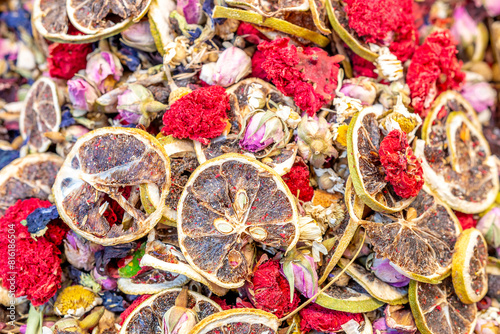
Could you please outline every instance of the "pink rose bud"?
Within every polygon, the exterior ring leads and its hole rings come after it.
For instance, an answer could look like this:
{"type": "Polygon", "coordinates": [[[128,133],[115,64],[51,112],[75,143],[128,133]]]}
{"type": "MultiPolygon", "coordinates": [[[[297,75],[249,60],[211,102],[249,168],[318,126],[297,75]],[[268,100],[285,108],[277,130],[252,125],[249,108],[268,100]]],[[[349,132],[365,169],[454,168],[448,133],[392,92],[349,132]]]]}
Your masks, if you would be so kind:
{"type": "Polygon", "coordinates": [[[496,0],[482,0],[482,3],[487,12],[490,17],[494,17],[500,15],[500,1],[496,0]]]}
{"type": "Polygon", "coordinates": [[[488,109],[494,107],[497,97],[497,91],[488,83],[483,81],[478,83],[470,82],[466,82],[461,92],[463,96],[472,106],[475,110],[479,113],[488,109]]]}
{"type": "Polygon", "coordinates": [[[402,287],[408,285],[411,279],[407,277],[400,273],[393,267],[388,259],[382,258],[374,257],[371,269],[373,272],[379,279],[396,287],[402,287]]]}
{"type": "Polygon", "coordinates": [[[188,24],[200,24],[204,16],[202,9],[202,6],[199,0],[177,0],[177,12],[184,16],[188,24]]]}
{"type": "Polygon", "coordinates": [[[477,35],[477,24],[464,7],[462,6],[456,8],[453,14],[454,23],[450,31],[455,39],[465,46],[469,45],[473,42],[477,35]]]}
{"type": "Polygon", "coordinates": [[[114,83],[111,79],[111,83],[107,80],[110,76],[115,81],[119,81],[123,74],[123,68],[117,56],[112,53],[108,52],[101,52],[95,54],[91,56],[87,63],[86,69],[86,73],[87,77],[95,83],[101,92],[107,92],[114,88],[114,83]]]}
{"type": "Polygon", "coordinates": [[[95,102],[98,97],[98,93],[95,88],[84,79],[79,77],[75,77],[67,82],[69,95],[69,98],[75,108],[81,110],[92,111],[95,102]]]}
{"type": "Polygon", "coordinates": [[[377,89],[374,82],[368,78],[361,78],[356,78],[345,80],[340,91],[342,93],[347,96],[351,98],[357,99],[361,101],[363,105],[371,105],[374,103],[377,96],[377,89]]]}
{"type": "Polygon", "coordinates": [[[239,81],[251,72],[252,66],[251,59],[242,49],[235,47],[230,47],[221,53],[216,63],[215,71],[213,75],[213,83],[223,87],[227,87],[239,81]]]}
{"type": "Polygon", "coordinates": [[[147,52],[153,52],[157,50],[154,39],[151,33],[150,29],[150,25],[148,21],[141,21],[135,24],[134,24],[127,29],[121,33],[124,44],[139,50],[147,52]]]}
{"type": "Polygon", "coordinates": [[[299,251],[291,251],[286,257],[283,263],[282,270],[290,285],[291,295],[293,301],[293,296],[294,288],[307,298],[310,298],[318,292],[318,278],[316,270],[316,265],[313,258],[299,251]]]}
{"type": "Polygon", "coordinates": [[[483,235],[488,244],[493,247],[496,248],[500,247],[500,207],[495,207],[486,213],[478,222],[476,227],[483,235]]]}
{"type": "Polygon", "coordinates": [[[264,111],[256,113],[250,117],[249,122],[246,128],[244,136],[240,141],[240,146],[245,150],[252,152],[257,152],[266,148],[275,143],[279,143],[284,137],[284,128],[283,123],[279,117],[274,112],[270,111],[265,112],[264,111]]]}

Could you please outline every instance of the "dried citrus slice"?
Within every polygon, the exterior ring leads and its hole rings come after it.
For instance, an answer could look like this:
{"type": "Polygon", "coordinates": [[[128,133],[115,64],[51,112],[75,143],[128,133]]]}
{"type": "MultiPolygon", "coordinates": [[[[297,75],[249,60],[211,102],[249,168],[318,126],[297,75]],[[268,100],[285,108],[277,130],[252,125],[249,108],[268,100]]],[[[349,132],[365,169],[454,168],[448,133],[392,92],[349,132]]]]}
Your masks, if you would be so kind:
{"type": "Polygon", "coordinates": [[[55,42],[68,43],[91,43],[118,33],[120,32],[119,30],[115,31],[106,31],[91,35],[81,35],[83,34],[73,35],[67,33],[70,25],[68,16],[66,10],[66,0],[35,0],[33,4],[32,23],[37,30],[43,37],[55,42]]]}
{"type": "MultiPolygon", "coordinates": [[[[136,307],[124,320],[119,334],[150,334],[163,333],[162,323],[163,315],[171,308],[175,305],[176,300],[182,289],[168,289],[150,297],[136,307]]],[[[222,310],[218,304],[206,297],[198,293],[188,290],[187,308],[192,310],[197,314],[198,320],[202,320],[209,316],[222,310]]]]}
{"type": "Polygon", "coordinates": [[[453,249],[461,229],[459,222],[451,209],[430,193],[428,189],[424,186],[410,206],[402,212],[389,215],[378,213],[372,215],[360,223],[365,229],[375,252],[381,257],[389,259],[394,267],[403,274],[415,280],[432,283],[440,282],[443,277],[447,275],[451,268],[453,249]]]}
{"type": "Polygon", "coordinates": [[[143,267],[150,267],[173,273],[181,274],[207,286],[214,294],[221,296],[227,294],[227,289],[222,288],[211,282],[194,270],[187,261],[178,247],[178,244],[174,245],[177,235],[177,231],[175,228],[175,232],[165,233],[164,231],[170,228],[164,228],[160,223],[149,233],[145,253],[141,260],[140,265],[143,267]],[[175,234],[174,238],[171,237],[175,234]]]}
{"type": "Polygon", "coordinates": [[[350,280],[346,286],[339,286],[333,285],[318,296],[315,303],[323,307],[334,310],[353,313],[370,312],[375,310],[385,304],[384,302],[380,301],[373,297],[360,285],[355,280],[350,280]]]}
{"type": "Polygon", "coordinates": [[[253,11],[261,13],[268,17],[277,15],[283,12],[300,11],[308,11],[310,8],[308,0],[289,1],[287,0],[270,1],[248,0],[229,0],[225,2],[230,6],[246,8],[253,10],[253,11]]]}
{"type": "Polygon", "coordinates": [[[463,99],[458,93],[445,92],[436,100],[433,108],[426,118],[422,132],[422,139],[415,142],[415,154],[422,159],[425,180],[428,185],[444,202],[457,211],[468,213],[479,213],[488,208],[494,201],[499,190],[498,169],[487,142],[483,135],[474,110],[463,99]]]}
{"type": "Polygon", "coordinates": [[[254,240],[268,246],[290,249],[297,243],[299,236],[297,208],[293,196],[279,175],[270,168],[254,159],[238,154],[226,154],[206,162],[195,170],[188,181],[179,201],[177,218],[179,242],[182,251],[189,264],[209,280],[224,288],[235,288],[243,285],[251,264],[247,259],[254,255],[250,245],[254,240]]]}
{"type": "MultiPolygon", "coordinates": [[[[195,153],[192,141],[188,140],[179,140],[169,136],[167,137],[160,137],[159,139],[170,159],[171,183],[170,189],[165,201],[165,207],[162,218],[160,222],[167,225],[176,226],[177,214],[177,205],[184,187],[190,175],[199,164],[195,153]]],[[[153,212],[158,205],[160,198],[160,194],[159,189],[152,184],[146,184],[141,186],[141,197],[145,210],[149,213],[153,212]]]]}
{"type": "Polygon", "coordinates": [[[138,22],[147,12],[151,0],[105,0],[96,2],[92,0],[66,0],[66,8],[69,19],[75,28],[88,35],[101,34],[114,34],[123,30],[132,22],[138,22]]]}
{"type": "Polygon", "coordinates": [[[237,9],[219,6],[215,6],[213,14],[213,18],[230,18],[270,28],[295,36],[308,40],[322,47],[327,46],[331,41],[327,38],[319,33],[277,18],[271,17],[266,17],[258,13],[237,9]]]}
{"type": "Polygon", "coordinates": [[[132,278],[119,278],[117,282],[118,287],[123,293],[134,295],[155,294],[167,289],[181,287],[191,279],[183,275],[166,271],[160,270],[156,268],[144,268],[144,266],[142,271],[132,278]]]}
{"type": "Polygon", "coordinates": [[[474,228],[470,228],[461,233],[456,243],[452,261],[452,278],[455,291],[461,301],[468,304],[480,301],[486,294],[488,290],[488,279],[486,271],[486,267],[488,262],[488,247],[485,240],[480,231],[474,228]]]}
{"type": "Polygon", "coordinates": [[[26,103],[20,114],[19,123],[20,132],[24,140],[27,140],[26,146],[30,152],[45,152],[51,144],[50,140],[43,135],[48,132],[58,132],[61,121],[61,114],[57,90],[55,83],[50,79],[46,77],[42,77],[33,84],[27,94],[25,99],[26,103]]]}
{"type": "Polygon", "coordinates": [[[170,184],[170,162],[162,145],[153,136],[142,130],[128,128],[108,127],[92,131],[79,138],[67,156],[63,166],[59,172],[53,187],[53,191],[60,216],[72,229],[89,240],[104,245],[111,245],[129,242],[145,235],[152,229],[161,217],[170,184]],[[150,214],[140,209],[139,186],[148,183],[155,184],[160,190],[161,197],[160,204],[155,211],[150,214]],[[113,210],[118,207],[124,210],[123,217],[117,217],[113,210]]]}
{"type": "Polygon", "coordinates": [[[419,332],[423,334],[466,334],[473,333],[476,320],[477,309],[475,304],[466,304],[462,303],[454,291],[451,277],[447,277],[441,284],[434,284],[424,283],[411,280],[409,288],[409,299],[412,312],[419,332]]]}
{"type": "MultiPolygon", "coordinates": [[[[398,288],[382,281],[363,267],[357,263],[353,263],[346,268],[346,273],[354,279],[359,284],[373,297],[382,302],[394,305],[404,304],[408,302],[407,293],[406,288],[398,288]]],[[[350,261],[347,259],[341,258],[338,263],[341,268],[345,268],[350,261]]]]}
{"type": "Polygon", "coordinates": [[[326,26],[325,21],[327,14],[326,6],[325,4],[327,0],[309,0],[310,9],[313,20],[316,27],[321,33],[327,35],[331,34],[331,30],[326,26]]]}
{"type": "Polygon", "coordinates": [[[63,159],[57,155],[50,153],[41,153],[39,154],[31,154],[25,157],[14,160],[0,171],[0,215],[3,215],[8,208],[16,203],[18,199],[36,198],[47,200],[51,192],[51,188],[58,172],[63,163],[63,159]]]}
{"type": "Polygon", "coordinates": [[[355,192],[350,175],[346,181],[345,192],[345,201],[348,212],[351,219],[357,223],[362,219],[365,209],[365,205],[364,203],[355,192]]]}
{"type": "Polygon", "coordinates": [[[276,334],[278,330],[279,324],[278,318],[272,314],[258,309],[242,308],[238,308],[215,313],[199,322],[191,331],[190,334],[214,334],[218,333],[233,334],[276,334]]]}
{"type": "Polygon", "coordinates": [[[412,202],[414,198],[403,198],[397,195],[394,190],[392,185],[385,180],[385,173],[383,172],[378,152],[383,136],[382,129],[379,128],[379,122],[383,116],[383,109],[374,107],[366,107],[352,118],[348,129],[347,140],[348,161],[351,179],[355,189],[356,193],[364,203],[374,210],[389,213],[398,212],[406,207],[412,202]]]}

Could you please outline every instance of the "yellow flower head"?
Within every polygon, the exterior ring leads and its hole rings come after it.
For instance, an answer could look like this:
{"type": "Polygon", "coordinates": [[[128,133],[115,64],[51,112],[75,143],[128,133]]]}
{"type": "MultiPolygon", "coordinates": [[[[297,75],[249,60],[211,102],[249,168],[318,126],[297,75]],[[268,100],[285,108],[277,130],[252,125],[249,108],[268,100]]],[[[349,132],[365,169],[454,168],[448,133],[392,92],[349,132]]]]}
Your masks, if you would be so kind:
{"type": "Polygon", "coordinates": [[[337,130],[337,136],[336,141],[343,146],[347,146],[347,139],[348,125],[344,124],[341,124],[337,130]]]}
{"type": "Polygon", "coordinates": [[[80,285],[76,285],[67,287],[60,292],[54,305],[55,312],[61,315],[71,315],[79,317],[90,310],[97,305],[101,304],[102,300],[99,296],[89,289],[84,287],[80,285]]]}

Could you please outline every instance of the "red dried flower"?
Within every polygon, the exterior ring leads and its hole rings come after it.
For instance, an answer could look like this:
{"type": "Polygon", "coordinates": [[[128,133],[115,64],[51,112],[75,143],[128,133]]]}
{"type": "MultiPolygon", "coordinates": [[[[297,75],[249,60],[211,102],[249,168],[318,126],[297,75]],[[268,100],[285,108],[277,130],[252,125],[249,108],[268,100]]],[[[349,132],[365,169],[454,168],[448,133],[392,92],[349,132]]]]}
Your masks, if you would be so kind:
{"type": "Polygon", "coordinates": [[[462,228],[464,230],[471,228],[475,228],[477,224],[477,221],[473,218],[473,214],[468,214],[456,211],[454,212],[459,221],[462,228]]]}
{"type": "Polygon", "coordinates": [[[121,320],[120,326],[121,324],[122,326],[125,320],[136,307],[151,296],[152,295],[141,295],[135,299],[129,307],[122,312],[120,316],[121,320]]]}
{"type": "Polygon", "coordinates": [[[238,36],[244,36],[245,40],[249,42],[254,44],[258,44],[262,41],[269,41],[269,39],[252,25],[252,24],[244,22],[241,22],[236,32],[238,36]]]}
{"type": "Polygon", "coordinates": [[[410,58],[415,50],[418,39],[413,17],[413,0],[345,0],[346,5],[345,11],[348,16],[349,27],[355,30],[358,36],[363,37],[364,42],[387,45],[392,53],[397,56],[399,60],[403,62],[410,58]]]}
{"type": "Polygon", "coordinates": [[[214,138],[220,136],[226,127],[228,118],[226,111],[230,109],[229,96],[223,87],[217,86],[211,86],[197,89],[175,101],[163,116],[163,122],[165,126],[162,129],[162,133],[166,135],[171,135],[178,139],[188,138],[199,141],[204,144],[209,144],[209,138],[214,138]]]}
{"type": "Polygon", "coordinates": [[[44,235],[45,238],[57,246],[61,245],[66,235],[69,230],[69,228],[61,219],[57,219],[53,221],[52,221],[48,224],[48,228],[44,235]]]}
{"type": "Polygon", "coordinates": [[[381,163],[384,168],[386,175],[385,180],[389,182],[393,187],[396,194],[404,198],[415,197],[424,185],[423,172],[419,159],[414,155],[412,150],[409,146],[406,133],[400,130],[393,130],[384,138],[380,144],[379,153],[381,163]]]}
{"type": "Polygon", "coordinates": [[[327,52],[321,49],[314,47],[298,48],[294,45],[289,45],[289,38],[282,38],[269,42],[263,42],[259,44],[258,49],[264,53],[265,60],[260,64],[267,74],[267,76],[280,91],[287,96],[293,97],[297,106],[312,116],[322,107],[333,99],[337,85],[337,78],[339,67],[338,63],[343,60],[344,56],[338,55],[332,57],[328,56],[327,52]]]}
{"type": "Polygon", "coordinates": [[[378,74],[377,74],[373,71],[377,68],[376,67],[373,63],[361,57],[354,53],[353,53],[351,57],[350,56],[353,66],[353,70],[354,74],[356,77],[361,76],[372,78],[378,78],[378,74]]]}
{"type": "Polygon", "coordinates": [[[5,288],[9,290],[11,279],[15,284],[16,297],[25,296],[31,301],[34,306],[42,305],[54,296],[60,286],[62,272],[61,268],[60,251],[55,245],[44,237],[33,239],[25,226],[19,223],[37,208],[51,206],[50,202],[37,199],[29,199],[23,201],[19,201],[8,209],[5,214],[0,220],[0,277],[5,288]],[[15,255],[15,263],[10,262],[15,255]]]}
{"type": "Polygon", "coordinates": [[[313,329],[322,332],[333,332],[341,330],[341,326],[352,319],[359,323],[365,320],[361,313],[351,313],[326,309],[314,303],[312,303],[299,312],[301,320],[300,323],[301,333],[307,333],[313,329]]]}
{"type": "Polygon", "coordinates": [[[440,30],[432,33],[427,37],[425,41],[415,52],[408,70],[406,81],[408,83],[411,93],[412,102],[415,112],[425,117],[435,98],[441,93],[449,89],[460,90],[465,78],[465,73],[461,71],[462,62],[457,59],[456,55],[458,52],[449,30],[440,30]]]}
{"type": "Polygon", "coordinates": [[[259,50],[256,50],[252,57],[252,70],[251,77],[255,77],[268,81],[270,80],[267,77],[266,71],[262,68],[262,62],[266,60],[266,57],[265,57],[263,52],[259,50]]]}
{"type": "Polygon", "coordinates": [[[88,54],[92,52],[92,48],[91,44],[80,44],[54,43],[49,46],[49,56],[47,59],[47,63],[50,76],[63,79],[69,80],[80,70],[86,68],[87,60],[86,58],[88,54]]]}
{"type": "Polygon", "coordinates": [[[280,318],[296,309],[299,303],[299,295],[295,290],[293,301],[290,303],[290,288],[287,280],[279,271],[280,265],[278,260],[270,260],[261,264],[260,264],[254,272],[248,288],[248,295],[254,307],[272,313],[280,318]]]}
{"type": "Polygon", "coordinates": [[[285,182],[293,195],[298,196],[299,200],[306,202],[311,201],[313,197],[314,193],[314,188],[310,185],[309,176],[310,174],[308,166],[304,162],[300,161],[299,162],[295,162],[290,171],[286,174],[282,176],[283,181],[285,182]]]}

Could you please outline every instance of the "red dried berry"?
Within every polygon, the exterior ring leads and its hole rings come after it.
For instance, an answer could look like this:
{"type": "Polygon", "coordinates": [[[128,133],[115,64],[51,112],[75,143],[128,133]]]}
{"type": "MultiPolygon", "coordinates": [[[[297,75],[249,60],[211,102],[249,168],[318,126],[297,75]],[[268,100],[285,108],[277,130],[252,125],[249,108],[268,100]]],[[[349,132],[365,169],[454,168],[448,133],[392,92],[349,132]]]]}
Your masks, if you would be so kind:
{"type": "Polygon", "coordinates": [[[385,179],[393,186],[395,193],[403,198],[415,197],[424,185],[423,172],[419,159],[414,155],[412,150],[409,146],[406,133],[400,130],[393,130],[384,138],[380,144],[379,152],[380,160],[386,175],[385,179]]]}
{"type": "Polygon", "coordinates": [[[457,59],[456,55],[458,52],[449,30],[439,30],[430,34],[425,41],[415,52],[408,70],[406,81],[409,86],[411,94],[412,102],[415,112],[425,117],[430,109],[435,98],[444,91],[451,90],[460,90],[465,78],[465,73],[461,71],[462,62],[457,59]]]}
{"type": "Polygon", "coordinates": [[[182,97],[173,103],[163,116],[163,122],[165,126],[162,129],[162,133],[166,135],[171,135],[176,138],[182,139],[187,138],[198,141],[206,145],[209,143],[209,139],[217,137],[221,135],[227,126],[228,117],[227,112],[230,108],[229,97],[224,88],[219,86],[201,87],[182,97]]]}

